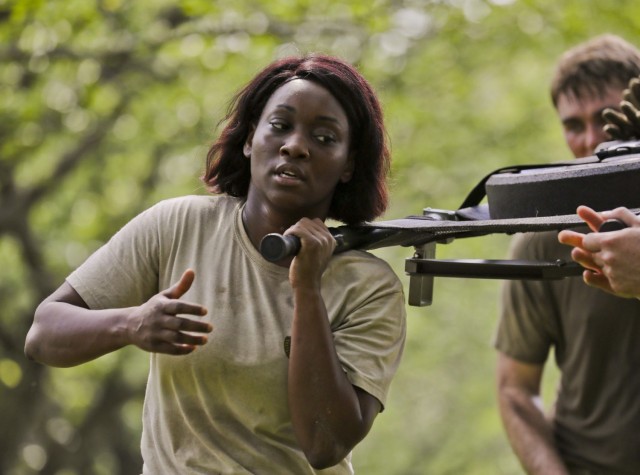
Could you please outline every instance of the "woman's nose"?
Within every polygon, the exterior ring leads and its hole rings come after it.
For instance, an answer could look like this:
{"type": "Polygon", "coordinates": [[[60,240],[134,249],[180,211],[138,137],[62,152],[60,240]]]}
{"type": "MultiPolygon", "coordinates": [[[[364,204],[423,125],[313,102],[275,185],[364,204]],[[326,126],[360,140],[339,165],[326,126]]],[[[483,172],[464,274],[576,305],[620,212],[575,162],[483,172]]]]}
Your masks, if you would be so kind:
{"type": "Polygon", "coordinates": [[[306,139],[302,133],[297,132],[293,132],[287,136],[283,144],[280,149],[281,154],[287,155],[292,158],[309,158],[309,146],[306,139]]]}

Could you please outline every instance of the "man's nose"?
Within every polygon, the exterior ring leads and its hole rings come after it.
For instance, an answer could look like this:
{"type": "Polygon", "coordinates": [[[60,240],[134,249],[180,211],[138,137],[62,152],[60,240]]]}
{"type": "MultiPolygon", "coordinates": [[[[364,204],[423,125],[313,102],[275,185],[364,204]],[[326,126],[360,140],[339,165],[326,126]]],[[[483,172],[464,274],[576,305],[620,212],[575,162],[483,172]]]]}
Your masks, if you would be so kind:
{"type": "Polygon", "coordinates": [[[593,155],[597,146],[609,139],[603,129],[602,124],[597,124],[593,123],[588,125],[586,130],[585,145],[588,150],[588,155],[593,155]]]}

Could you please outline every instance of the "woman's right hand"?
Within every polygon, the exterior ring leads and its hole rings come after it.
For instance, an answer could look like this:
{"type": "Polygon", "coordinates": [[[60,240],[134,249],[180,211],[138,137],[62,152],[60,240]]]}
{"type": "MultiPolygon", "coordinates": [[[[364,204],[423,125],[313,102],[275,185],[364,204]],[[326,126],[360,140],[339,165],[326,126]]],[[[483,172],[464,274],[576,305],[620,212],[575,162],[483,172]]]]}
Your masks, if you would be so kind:
{"type": "Polygon", "coordinates": [[[131,312],[128,321],[128,332],[131,343],[146,351],[176,355],[182,355],[191,353],[199,346],[204,345],[208,339],[207,334],[211,332],[213,328],[211,324],[189,318],[183,315],[192,315],[200,317],[206,315],[207,309],[200,305],[179,300],[189,289],[194,281],[195,275],[194,270],[188,269],[183,274],[179,281],[167,289],[157,294],[131,312]]]}

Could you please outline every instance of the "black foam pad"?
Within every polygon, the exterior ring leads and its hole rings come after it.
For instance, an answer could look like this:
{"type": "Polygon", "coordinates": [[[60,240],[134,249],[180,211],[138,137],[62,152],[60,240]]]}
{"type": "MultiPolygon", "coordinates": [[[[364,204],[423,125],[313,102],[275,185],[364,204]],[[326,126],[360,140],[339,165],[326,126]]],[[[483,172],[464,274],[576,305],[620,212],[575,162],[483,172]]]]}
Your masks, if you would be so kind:
{"type": "Polygon", "coordinates": [[[621,206],[632,208],[640,208],[640,155],[629,155],[607,159],[597,163],[549,168],[543,168],[502,173],[491,176],[486,183],[485,188],[491,219],[556,216],[573,214],[579,205],[586,205],[598,211],[608,210],[621,206]]]}

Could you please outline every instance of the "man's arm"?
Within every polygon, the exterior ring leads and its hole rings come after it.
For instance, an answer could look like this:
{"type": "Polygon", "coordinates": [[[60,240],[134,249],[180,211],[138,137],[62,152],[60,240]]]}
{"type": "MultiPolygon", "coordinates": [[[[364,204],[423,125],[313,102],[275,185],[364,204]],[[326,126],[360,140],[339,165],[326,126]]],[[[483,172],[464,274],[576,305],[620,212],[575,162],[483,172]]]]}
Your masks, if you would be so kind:
{"type": "Polygon", "coordinates": [[[527,474],[532,475],[569,475],[554,445],[551,426],[545,417],[540,396],[540,389],[543,370],[543,366],[523,363],[499,352],[497,367],[497,394],[500,413],[510,443],[527,474]]]}

